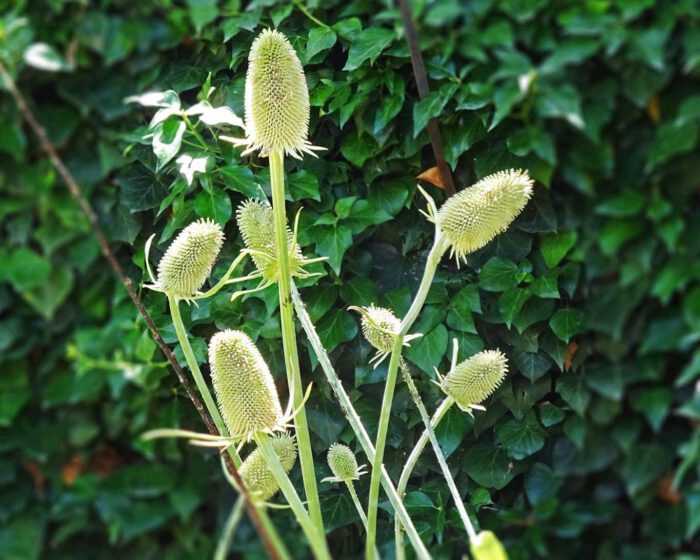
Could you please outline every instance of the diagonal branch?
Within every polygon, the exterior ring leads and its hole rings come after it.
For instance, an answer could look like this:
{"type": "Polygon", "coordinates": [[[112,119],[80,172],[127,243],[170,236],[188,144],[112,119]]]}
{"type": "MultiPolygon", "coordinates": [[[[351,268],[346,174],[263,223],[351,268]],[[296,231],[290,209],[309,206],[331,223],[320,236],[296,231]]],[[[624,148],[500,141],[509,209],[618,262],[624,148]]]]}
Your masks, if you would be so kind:
{"type": "MultiPolygon", "coordinates": [[[[42,149],[48,156],[53,166],[68,187],[71,195],[87,218],[96,237],[102,253],[143,318],[154,340],[172,367],[210,434],[219,435],[211,417],[205,409],[202,402],[194,391],[185,373],[176,360],[172,352],[163,339],[151,317],[134,288],[132,280],[126,275],[111,247],[99,223],[97,215],[70,172],[63,162],[44,128],[37,120],[3,63],[0,61],[0,78],[13,98],[24,119],[38,139],[42,149]]],[[[257,509],[253,504],[236,467],[228,454],[223,455],[229,471],[239,488],[249,515],[257,531],[270,558],[277,560],[279,557],[266,530],[262,524],[257,509]]]]}
{"type": "MultiPolygon", "coordinates": [[[[422,100],[429,92],[429,88],[423,58],[419,45],[409,0],[398,0],[406,35],[406,39],[409,49],[412,66],[419,96],[422,100]]],[[[438,124],[434,117],[428,123],[427,127],[433,153],[446,193],[448,197],[454,195],[456,192],[450,168],[444,157],[444,148],[438,124]]]]}

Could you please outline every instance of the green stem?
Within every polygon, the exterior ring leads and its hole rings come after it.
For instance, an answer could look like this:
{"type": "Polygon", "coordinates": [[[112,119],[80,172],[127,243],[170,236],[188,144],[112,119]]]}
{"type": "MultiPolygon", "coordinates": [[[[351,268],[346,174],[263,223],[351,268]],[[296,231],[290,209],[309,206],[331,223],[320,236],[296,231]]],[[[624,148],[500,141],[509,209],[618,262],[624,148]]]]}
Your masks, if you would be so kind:
{"type": "Polygon", "coordinates": [[[320,534],[324,535],[323,523],[317,486],[310,438],[307,419],[303,402],[303,390],[299,362],[291,296],[291,277],[289,267],[287,224],[285,204],[283,153],[279,150],[272,150],[269,155],[273,211],[275,231],[276,253],[278,272],[278,286],[283,347],[289,387],[290,391],[293,396],[293,408],[298,411],[294,419],[305,492],[311,517],[320,534]]]}
{"type": "Polygon", "coordinates": [[[195,137],[198,141],[204,150],[207,151],[210,149],[199,132],[198,132],[196,128],[191,122],[184,110],[181,115],[187,127],[190,131],[195,137]]]}
{"type": "Polygon", "coordinates": [[[324,534],[319,531],[306,511],[298,495],[281,464],[268,435],[259,431],[254,437],[256,444],[261,451],[268,466],[306,536],[315,558],[319,560],[331,560],[324,534]]]}
{"type": "Polygon", "coordinates": [[[423,276],[419,288],[408,312],[402,321],[400,330],[395,339],[392,349],[383,399],[375,447],[376,454],[371,474],[368,510],[368,535],[365,553],[366,560],[372,560],[374,556],[374,549],[376,542],[376,528],[379,493],[380,470],[377,466],[382,465],[396,380],[402,352],[404,338],[420,313],[428,293],[441,258],[449,245],[445,238],[440,232],[436,232],[436,236],[427,260],[423,276]]]}
{"type": "MultiPolygon", "coordinates": [[[[338,400],[342,411],[353,430],[365,454],[372,465],[375,463],[375,451],[372,441],[341,382],[318,335],[296,287],[292,283],[292,295],[295,308],[301,324],[324,372],[327,380],[338,400]]],[[[417,555],[420,560],[429,560],[431,557],[420,537],[385,468],[382,465],[381,474],[381,481],[384,489],[417,555]]]]}
{"type": "Polygon", "coordinates": [[[346,484],[351,497],[360,518],[366,530],[367,527],[367,518],[361,503],[355,489],[354,484],[352,480],[347,480],[346,484]]]}
{"type": "MultiPolygon", "coordinates": [[[[176,297],[168,295],[168,299],[172,318],[176,333],[186,359],[189,368],[194,378],[205,405],[221,436],[228,437],[229,433],[221,417],[218,409],[204,380],[188,338],[179,309],[179,303],[176,297]]],[[[281,560],[289,560],[290,556],[278,533],[263,508],[255,506],[261,523],[270,538],[271,543],[281,560]]],[[[228,447],[228,452],[236,468],[240,468],[242,461],[235,447],[232,445],[228,447]]]]}
{"type": "Polygon", "coordinates": [[[469,535],[469,540],[473,542],[476,537],[476,532],[467,513],[458,490],[436,436],[429,416],[418,391],[411,377],[405,362],[402,359],[400,364],[404,380],[408,387],[414,403],[418,409],[427,434],[432,446],[443,475],[450,491],[465,529],[469,535]]]}
{"type": "Polygon", "coordinates": [[[303,3],[302,1],[298,0],[293,0],[293,2],[305,16],[318,25],[325,28],[329,28],[329,26],[318,19],[314,16],[310,12],[303,3]]]}
{"type": "MultiPolygon", "coordinates": [[[[420,456],[429,440],[427,429],[421,435],[408,458],[402,471],[397,488],[398,493],[402,500],[404,499],[406,488],[411,475],[420,456]]],[[[397,517],[395,521],[395,538],[396,560],[405,560],[405,554],[403,544],[403,529],[401,520],[397,517]]],[[[446,397],[435,412],[431,421],[431,426],[434,431],[446,413],[456,401],[450,397],[446,397]]]]}
{"type": "Polygon", "coordinates": [[[240,521],[244,510],[244,501],[242,497],[239,497],[234,505],[223,529],[222,535],[217,545],[214,557],[214,560],[226,560],[235,532],[240,521]]]}

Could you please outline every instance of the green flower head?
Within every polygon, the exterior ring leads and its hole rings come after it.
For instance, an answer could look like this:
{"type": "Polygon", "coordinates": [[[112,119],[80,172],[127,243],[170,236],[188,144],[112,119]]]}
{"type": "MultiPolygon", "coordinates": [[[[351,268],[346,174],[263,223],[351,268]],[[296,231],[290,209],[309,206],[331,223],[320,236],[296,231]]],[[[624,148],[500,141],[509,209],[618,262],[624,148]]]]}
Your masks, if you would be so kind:
{"type": "Polygon", "coordinates": [[[327,458],[328,464],[334,477],[325,480],[340,482],[346,482],[358,479],[363,474],[362,469],[358,464],[355,456],[351,449],[345,445],[338,443],[333,443],[328,450],[327,458]]]}
{"type": "Polygon", "coordinates": [[[221,415],[232,437],[241,437],[249,439],[256,433],[261,431],[270,432],[281,429],[284,419],[278,394],[270,371],[258,349],[249,337],[241,331],[226,330],[213,335],[209,347],[209,360],[212,380],[221,415]]]}
{"type": "Polygon", "coordinates": [[[224,235],[219,225],[207,219],[194,222],[181,231],[169,247],[158,265],[158,278],[152,287],[169,295],[185,299],[195,296],[204,284],[210,273],[223,244],[224,235]]]}
{"type": "MultiPolygon", "coordinates": [[[[279,487],[275,478],[268,466],[263,455],[259,449],[255,449],[243,462],[240,468],[240,475],[253,500],[260,502],[268,500],[278,491],[279,487]]],[[[296,461],[297,455],[297,450],[294,438],[286,433],[281,433],[271,439],[272,445],[285,472],[289,473],[296,461]]]]}
{"type": "Polygon", "coordinates": [[[448,396],[452,397],[463,410],[468,410],[470,406],[480,403],[493,393],[500,385],[507,374],[508,368],[507,360],[504,354],[497,350],[486,350],[478,353],[457,365],[444,377],[440,378],[440,385],[442,389],[448,396]]]}
{"type": "Polygon", "coordinates": [[[245,153],[257,150],[264,156],[275,149],[300,159],[303,153],[313,154],[314,147],[308,141],[309,115],[309,94],[303,69],[294,49],[286,37],[278,31],[269,29],[262,31],[254,41],[249,54],[249,64],[245,87],[245,123],[248,148],[245,153]]]}
{"type": "Polygon", "coordinates": [[[451,246],[451,250],[458,260],[463,259],[466,255],[483,247],[499,234],[506,230],[515,218],[521,213],[532,194],[533,181],[529,177],[526,171],[518,170],[507,170],[490,175],[448,199],[440,209],[435,219],[437,225],[445,234],[451,246]]]}

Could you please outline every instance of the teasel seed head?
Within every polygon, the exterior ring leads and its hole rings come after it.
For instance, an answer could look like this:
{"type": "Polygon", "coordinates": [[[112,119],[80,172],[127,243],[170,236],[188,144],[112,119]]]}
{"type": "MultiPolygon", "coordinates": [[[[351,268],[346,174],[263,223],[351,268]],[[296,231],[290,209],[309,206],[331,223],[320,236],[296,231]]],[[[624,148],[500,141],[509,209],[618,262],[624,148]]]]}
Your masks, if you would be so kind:
{"type": "MultiPolygon", "coordinates": [[[[258,502],[265,501],[272,497],[278,491],[279,487],[275,478],[268,466],[263,455],[259,449],[255,449],[243,462],[239,471],[242,479],[252,498],[258,502]]],[[[270,440],[285,472],[289,473],[295,464],[297,456],[297,450],[294,438],[286,433],[280,433],[270,440]]]]}
{"type": "Polygon", "coordinates": [[[468,410],[471,405],[481,403],[499,387],[508,372],[508,364],[505,355],[498,350],[486,350],[478,353],[466,360],[458,364],[444,377],[440,379],[441,388],[448,396],[452,397],[463,410],[468,410]]]}
{"type": "Polygon", "coordinates": [[[533,181],[529,177],[527,171],[511,169],[490,175],[448,199],[441,207],[436,217],[436,224],[444,232],[451,246],[451,250],[458,260],[464,258],[467,254],[483,247],[499,234],[503,232],[522,211],[532,194],[533,181]]]}
{"type": "Polygon", "coordinates": [[[280,429],[284,422],[280,400],[270,371],[261,354],[248,335],[240,331],[226,330],[213,335],[209,347],[209,358],[212,380],[221,415],[232,437],[241,437],[249,439],[256,433],[261,431],[270,432],[280,429]]]}
{"type": "Polygon", "coordinates": [[[362,473],[355,456],[351,449],[345,445],[338,443],[333,443],[328,450],[327,458],[328,464],[332,473],[335,481],[339,481],[346,482],[359,479],[362,473]]]}
{"type": "Polygon", "coordinates": [[[508,560],[508,557],[502,544],[493,532],[489,531],[481,531],[470,544],[470,549],[475,560],[508,560]]]}
{"type": "Polygon", "coordinates": [[[167,294],[184,299],[192,298],[203,286],[210,273],[223,244],[224,236],[222,229],[218,224],[210,220],[202,219],[191,224],[182,230],[169,247],[162,258],[158,266],[158,278],[153,287],[167,294]]]}
{"type": "MultiPolygon", "coordinates": [[[[268,201],[250,199],[242,202],[236,211],[237,223],[246,248],[251,251],[250,255],[256,267],[265,281],[272,282],[276,281],[277,275],[277,265],[274,220],[273,208],[268,201]]],[[[289,256],[289,268],[291,276],[300,276],[303,272],[304,258],[299,245],[295,243],[292,231],[287,227],[288,246],[290,250],[294,245],[294,250],[289,256]]]]}
{"type": "Polygon", "coordinates": [[[361,326],[363,334],[367,341],[377,350],[381,353],[391,352],[396,336],[400,330],[401,322],[394,314],[391,310],[371,305],[369,307],[363,308],[352,307],[350,308],[361,313],[361,326]]]}
{"type": "Polygon", "coordinates": [[[272,150],[279,150],[300,159],[303,152],[313,154],[314,147],[308,142],[309,114],[309,93],[303,69],[294,49],[283,33],[269,29],[261,32],[253,42],[249,55],[249,64],[245,87],[245,122],[248,148],[247,152],[259,150],[264,157],[272,150]]]}

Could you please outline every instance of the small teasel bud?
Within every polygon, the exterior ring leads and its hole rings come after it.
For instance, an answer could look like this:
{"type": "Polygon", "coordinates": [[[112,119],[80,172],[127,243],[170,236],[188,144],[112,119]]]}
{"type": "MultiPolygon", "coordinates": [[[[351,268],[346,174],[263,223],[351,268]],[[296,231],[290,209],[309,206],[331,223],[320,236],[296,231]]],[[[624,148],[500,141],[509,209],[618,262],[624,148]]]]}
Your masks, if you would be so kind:
{"type": "Polygon", "coordinates": [[[367,341],[376,349],[382,353],[391,352],[395,338],[395,334],[400,331],[401,322],[394,314],[391,310],[371,305],[366,308],[352,308],[361,312],[361,326],[363,334],[367,341]]]}
{"type": "Polygon", "coordinates": [[[507,374],[508,368],[507,360],[504,354],[497,350],[490,350],[480,352],[455,366],[441,381],[441,387],[446,394],[452,397],[462,409],[467,410],[469,406],[482,402],[498,388],[507,374]]]}
{"type": "Polygon", "coordinates": [[[223,244],[224,238],[223,232],[218,224],[210,220],[203,219],[192,223],[180,232],[165,253],[158,266],[158,279],[155,286],[167,294],[181,298],[190,298],[198,292],[210,274],[215,261],[223,244]]]}
{"type": "MultiPolygon", "coordinates": [[[[236,212],[237,223],[246,247],[252,251],[251,256],[258,270],[266,280],[276,280],[277,266],[273,207],[266,201],[249,199],[241,203],[236,212]]],[[[300,246],[296,244],[294,250],[294,255],[290,255],[289,262],[290,273],[294,276],[300,272],[303,264],[303,258],[300,246]]],[[[287,226],[288,243],[291,248],[293,241],[293,234],[287,226]]]]}
{"type": "Polygon", "coordinates": [[[533,183],[525,170],[507,170],[490,175],[448,199],[439,210],[436,219],[437,226],[446,234],[453,253],[460,259],[490,242],[493,238],[504,231],[521,212],[531,196],[533,183]]]}
{"type": "Polygon", "coordinates": [[[245,87],[245,121],[247,137],[253,150],[259,149],[265,155],[273,150],[281,150],[298,158],[301,152],[308,151],[309,103],[309,95],[303,68],[291,44],[283,34],[275,30],[264,30],[254,41],[249,54],[249,64],[245,87]]]}
{"type": "Polygon", "coordinates": [[[481,531],[470,544],[470,549],[475,560],[508,560],[508,557],[502,544],[493,532],[489,531],[481,531]]]}
{"type": "Polygon", "coordinates": [[[273,431],[280,427],[283,416],[278,394],[270,371],[261,354],[248,335],[240,331],[226,330],[213,335],[209,347],[209,358],[212,380],[222,418],[232,436],[249,438],[258,431],[273,431]]]}
{"type": "Polygon", "coordinates": [[[339,443],[333,443],[328,450],[327,458],[328,464],[334,476],[337,480],[345,482],[358,479],[361,473],[355,456],[349,447],[339,443]]]}
{"type": "MultiPolygon", "coordinates": [[[[263,455],[259,449],[255,449],[243,462],[239,471],[242,479],[252,498],[258,501],[264,501],[269,499],[278,491],[279,487],[275,478],[268,466],[263,455]]],[[[271,439],[272,445],[285,472],[289,473],[296,461],[297,450],[294,438],[286,433],[281,433],[271,439]]]]}

